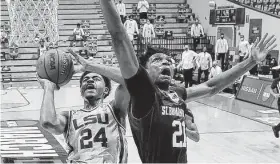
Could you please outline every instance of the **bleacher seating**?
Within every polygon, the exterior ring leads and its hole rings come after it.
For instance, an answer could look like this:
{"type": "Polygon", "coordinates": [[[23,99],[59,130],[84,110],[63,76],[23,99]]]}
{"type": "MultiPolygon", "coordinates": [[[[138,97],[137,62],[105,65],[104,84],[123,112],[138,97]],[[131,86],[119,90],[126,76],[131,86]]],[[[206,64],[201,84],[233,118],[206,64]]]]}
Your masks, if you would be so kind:
{"type": "MultiPolygon", "coordinates": [[[[115,62],[113,55],[111,42],[111,38],[107,30],[102,14],[100,5],[98,0],[60,0],[58,10],[58,23],[60,42],[56,45],[52,45],[53,48],[58,47],[65,49],[71,44],[71,36],[77,23],[81,23],[86,32],[87,41],[82,45],[77,45],[73,48],[76,52],[84,54],[85,52],[90,57],[94,57],[94,62],[103,63],[105,58],[110,59],[114,64],[115,62]]],[[[7,48],[1,47],[1,52],[4,52],[1,57],[2,67],[6,67],[10,68],[10,71],[2,71],[3,78],[6,79],[5,83],[9,83],[9,87],[15,83],[31,83],[36,81],[36,62],[38,58],[37,49],[37,45],[27,44],[27,45],[18,49],[18,56],[13,59],[11,58],[7,58],[9,52],[7,48]]],[[[174,37],[181,37],[186,36],[186,30],[190,24],[177,22],[178,4],[185,4],[185,0],[150,0],[149,2],[151,7],[148,15],[150,19],[155,19],[159,16],[164,16],[164,21],[160,22],[156,21],[155,30],[160,29],[156,32],[164,34],[165,31],[172,31],[174,37]]],[[[137,20],[137,6],[138,0],[125,0],[127,15],[135,15],[137,20]]],[[[5,0],[1,0],[1,24],[7,21],[7,28],[9,24],[9,19],[7,7],[5,0]]],[[[193,14],[188,5],[184,5],[187,7],[186,14],[189,15],[187,18],[193,14]]],[[[77,77],[73,78],[77,80],[77,77]]]]}

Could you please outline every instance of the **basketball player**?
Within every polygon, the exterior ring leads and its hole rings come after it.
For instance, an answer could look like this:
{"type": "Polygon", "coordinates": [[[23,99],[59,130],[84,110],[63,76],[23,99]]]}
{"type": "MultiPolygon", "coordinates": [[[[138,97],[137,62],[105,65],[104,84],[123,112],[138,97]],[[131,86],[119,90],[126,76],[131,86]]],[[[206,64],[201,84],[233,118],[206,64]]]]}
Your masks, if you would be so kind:
{"type": "MultiPolygon", "coordinates": [[[[120,85],[117,89],[115,95],[115,100],[109,103],[103,103],[104,98],[108,96],[111,90],[111,84],[108,78],[96,73],[88,72],[84,72],[80,79],[80,89],[81,95],[84,100],[84,107],[79,110],[66,111],[59,113],[55,110],[54,99],[54,91],[57,85],[45,79],[38,79],[44,89],[44,96],[40,114],[40,121],[43,128],[56,135],[63,134],[69,148],[69,154],[67,162],[70,163],[127,163],[127,143],[124,136],[125,132],[125,118],[127,114],[127,105],[125,106],[122,104],[128,104],[129,94],[124,92],[123,87],[120,85]]],[[[115,75],[112,73],[107,76],[114,80],[115,75]]]]}
{"type": "MultiPolygon", "coordinates": [[[[280,77],[278,78],[276,78],[273,82],[271,86],[271,90],[270,93],[277,99],[279,100],[277,101],[279,113],[280,113],[280,77]]],[[[280,123],[277,125],[272,127],[274,134],[276,138],[279,138],[280,127],[280,123]]]]}
{"type": "MultiPolygon", "coordinates": [[[[186,107],[176,92],[176,88],[170,86],[171,78],[173,74],[173,69],[169,55],[161,53],[151,54],[146,54],[141,61],[142,66],[138,63],[137,58],[132,45],[115,8],[112,0],[101,0],[100,2],[107,27],[112,37],[114,50],[118,60],[122,75],[125,80],[126,86],[131,97],[131,102],[128,114],[134,139],[142,162],[147,163],[187,163],[186,142],[186,123],[189,119],[185,116],[188,114],[186,107]]],[[[240,76],[249,70],[259,62],[265,59],[268,52],[277,46],[272,46],[276,40],[273,36],[266,40],[267,33],[261,41],[257,40],[252,49],[252,55],[246,60],[240,63],[231,69],[211,79],[205,83],[185,89],[186,97],[186,102],[192,101],[200,98],[214,95],[223,89],[240,76]]]]}

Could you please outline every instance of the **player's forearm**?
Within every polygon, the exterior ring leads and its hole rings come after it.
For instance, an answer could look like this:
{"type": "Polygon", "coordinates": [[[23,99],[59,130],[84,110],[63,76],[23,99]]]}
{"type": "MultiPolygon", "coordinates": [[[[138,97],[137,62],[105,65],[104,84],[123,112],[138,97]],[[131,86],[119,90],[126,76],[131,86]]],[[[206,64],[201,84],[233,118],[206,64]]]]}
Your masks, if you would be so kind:
{"type": "Polygon", "coordinates": [[[186,133],[187,137],[196,142],[198,142],[200,140],[200,136],[198,132],[199,131],[193,130],[189,130],[187,127],[186,129],[186,133]]]}
{"type": "Polygon", "coordinates": [[[52,130],[57,129],[56,127],[59,125],[59,121],[57,117],[56,110],[55,112],[54,99],[54,88],[46,86],[44,90],[43,101],[41,106],[40,115],[40,122],[43,128],[52,132],[57,133],[52,130]]]}
{"type": "Polygon", "coordinates": [[[210,89],[211,87],[211,91],[210,95],[213,95],[219,92],[229,85],[231,84],[237,79],[251,69],[256,65],[256,61],[251,57],[249,57],[249,58],[242,62],[238,64],[232,68],[218,75],[206,82],[206,84],[210,89]]]}
{"type": "Polygon", "coordinates": [[[136,55],[131,42],[130,41],[127,33],[124,27],[123,26],[119,16],[116,10],[112,1],[113,0],[100,0],[100,2],[104,17],[108,29],[112,37],[112,39],[114,50],[120,66],[120,68],[123,78],[129,79],[137,73],[139,66],[136,55]]]}
{"type": "Polygon", "coordinates": [[[124,86],[125,86],[124,80],[121,73],[119,68],[115,67],[108,66],[99,64],[90,63],[89,65],[85,67],[85,70],[88,71],[92,72],[105,76],[114,81],[124,86]]]}

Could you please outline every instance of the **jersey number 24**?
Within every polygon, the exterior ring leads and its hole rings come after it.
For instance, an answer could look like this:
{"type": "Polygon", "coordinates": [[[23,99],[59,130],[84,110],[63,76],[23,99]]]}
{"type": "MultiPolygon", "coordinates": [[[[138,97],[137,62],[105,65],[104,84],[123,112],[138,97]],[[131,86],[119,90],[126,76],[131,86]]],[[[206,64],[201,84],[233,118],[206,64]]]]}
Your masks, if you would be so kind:
{"type": "Polygon", "coordinates": [[[102,147],[107,147],[107,139],[105,131],[105,127],[101,128],[100,129],[96,134],[93,139],[93,141],[89,141],[92,139],[92,131],[89,129],[83,129],[81,132],[81,136],[82,136],[80,140],[80,145],[81,149],[83,149],[92,148],[93,146],[93,142],[101,142],[102,147]]]}

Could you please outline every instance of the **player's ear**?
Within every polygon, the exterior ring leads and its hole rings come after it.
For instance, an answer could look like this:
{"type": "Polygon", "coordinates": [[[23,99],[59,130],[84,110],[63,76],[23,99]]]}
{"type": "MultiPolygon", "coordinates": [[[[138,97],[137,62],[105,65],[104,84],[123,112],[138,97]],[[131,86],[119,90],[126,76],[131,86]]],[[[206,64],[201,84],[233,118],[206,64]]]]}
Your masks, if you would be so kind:
{"type": "Polygon", "coordinates": [[[105,87],[104,94],[104,96],[109,94],[109,88],[107,87],[105,87]]]}

